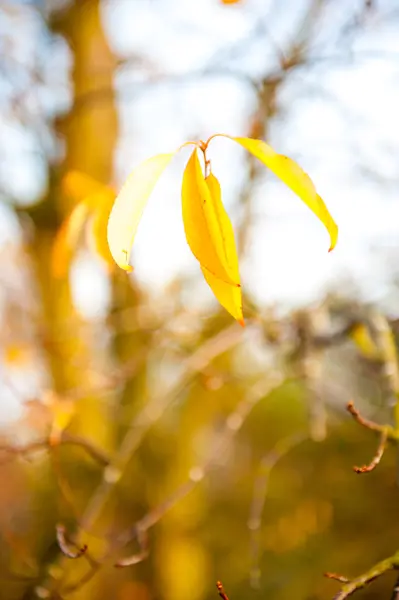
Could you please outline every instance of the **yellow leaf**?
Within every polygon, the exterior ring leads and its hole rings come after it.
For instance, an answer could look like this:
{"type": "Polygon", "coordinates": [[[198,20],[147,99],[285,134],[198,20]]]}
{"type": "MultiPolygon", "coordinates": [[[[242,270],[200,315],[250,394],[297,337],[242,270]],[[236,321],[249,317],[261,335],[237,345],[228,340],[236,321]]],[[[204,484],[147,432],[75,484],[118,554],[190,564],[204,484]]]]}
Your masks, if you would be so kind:
{"type": "Polygon", "coordinates": [[[13,365],[18,366],[22,365],[26,363],[30,360],[31,356],[31,348],[29,345],[22,342],[23,343],[17,344],[18,343],[8,345],[4,350],[4,358],[5,362],[9,365],[13,365]]]}
{"type": "Polygon", "coordinates": [[[243,326],[244,326],[242,307],[242,303],[241,288],[227,283],[217,278],[205,268],[201,267],[204,276],[207,282],[219,303],[243,326]]]}
{"type": "MultiPolygon", "coordinates": [[[[101,257],[106,264],[108,270],[111,271],[115,268],[115,263],[111,254],[110,251],[107,240],[107,230],[109,217],[115,197],[115,195],[111,189],[106,188],[97,194],[97,203],[92,210],[92,217],[88,229],[88,242],[89,246],[95,253],[101,257]]],[[[93,195],[90,199],[93,200],[93,195]]]]}
{"type": "MultiPolygon", "coordinates": [[[[233,229],[229,218],[224,208],[221,198],[221,192],[220,185],[216,177],[211,173],[205,180],[212,198],[215,210],[220,226],[224,243],[224,250],[226,261],[233,276],[235,281],[240,281],[238,264],[238,260],[233,229]]],[[[242,325],[244,325],[242,309],[242,304],[241,287],[227,283],[216,277],[211,273],[205,267],[201,267],[204,276],[215,296],[222,306],[242,325]]]]}
{"type": "Polygon", "coordinates": [[[82,172],[75,170],[71,170],[66,173],[62,180],[62,185],[63,191],[76,201],[80,201],[108,186],[106,186],[90,176],[82,172]]]}
{"type": "Polygon", "coordinates": [[[76,402],[73,400],[60,398],[56,393],[51,390],[48,391],[43,394],[43,404],[49,409],[51,416],[51,427],[49,439],[51,445],[55,445],[59,443],[63,431],[67,428],[73,417],[76,411],[76,402]]]}
{"type": "Polygon", "coordinates": [[[357,323],[352,329],[349,335],[352,340],[364,356],[371,359],[379,357],[379,350],[376,344],[372,338],[370,334],[369,329],[362,323],[357,323]]]}
{"type": "Polygon", "coordinates": [[[83,228],[88,216],[89,208],[85,202],[80,202],[75,207],[71,213],[64,222],[57,233],[52,250],[51,265],[51,269],[54,277],[61,278],[65,276],[68,270],[72,255],[79,241],[83,228]]]}
{"type": "MultiPolygon", "coordinates": [[[[201,265],[217,278],[227,283],[240,286],[238,272],[232,257],[235,252],[234,237],[229,219],[222,205],[220,198],[220,193],[213,196],[204,178],[200,163],[195,148],[188,162],[183,175],[182,190],[182,207],[184,227],[187,241],[191,250],[201,265]]],[[[219,186],[217,180],[211,179],[211,186],[219,186]]]]}
{"type": "Polygon", "coordinates": [[[130,254],[140,219],[147,201],[161,175],[173,157],[174,153],[156,155],[145,161],[133,170],[118,195],[112,208],[108,223],[108,242],[111,253],[116,263],[123,269],[127,271],[133,271],[129,262],[130,254]]]}
{"type": "Polygon", "coordinates": [[[326,228],[330,236],[330,252],[336,244],[338,235],[338,228],[330,214],[323,200],[317,193],[313,183],[309,176],[305,173],[297,163],[288,157],[277,153],[267,144],[261,140],[235,137],[237,138],[230,138],[237,142],[262,162],[280,178],[290,189],[294,191],[321,221],[326,228]]]}

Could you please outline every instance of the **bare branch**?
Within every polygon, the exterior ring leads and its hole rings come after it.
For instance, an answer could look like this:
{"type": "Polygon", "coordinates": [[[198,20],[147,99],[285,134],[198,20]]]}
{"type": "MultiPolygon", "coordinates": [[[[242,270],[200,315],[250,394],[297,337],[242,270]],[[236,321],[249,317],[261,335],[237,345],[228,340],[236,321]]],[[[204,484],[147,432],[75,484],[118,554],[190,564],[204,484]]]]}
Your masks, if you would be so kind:
{"type": "MultiPolygon", "coordinates": [[[[334,579],[344,583],[339,593],[334,596],[333,600],[344,600],[350,596],[387,572],[399,568],[399,551],[392,556],[378,563],[366,572],[353,580],[350,580],[343,576],[332,573],[326,573],[325,576],[331,579],[334,579]]],[[[396,592],[396,587],[395,586],[394,595],[396,592]]],[[[393,600],[396,598],[393,595],[393,600]]]]}
{"type": "MultiPolygon", "coordinates": [[[[12,445],[4,445],[0,446],[0,454],[4,453],[5,457],[0,460],[0,464],[3,464],[14,458],[21,457],[26,457],[41,450],[52,450],[48,437],[30,443],[24,446],[12,445]]],[[[60,445],[73,445],[81,448],[87,452],[91,457],[102,465],[106,466],[110,463],[111,459],[103,450],[94,445],[86,439],[80,436],[71,435],[64,431],[60,441],[60,445]]]]}
{"type": "Polygon", "coordinates": [[[139,552],[136,553],[124,559],[120,560],[113,565],[118,568],[122,568],[134,565],[145,560],[148,556],[149,552],[147,531],[137,528],[136,536],[139,546],[139,552]]]}
{"type": "Polygon", "coordinates": [[[251,579],[251,585],[256,588],[259,587],[260,572],[259,567],[260,543],[259,535],[262,521],[262,515],[267,494],[271,471],[281,458],[282,458],[293,448],[308,438],[308,435],[304,433],[298,433],[279,440],[272,450],[262,459],[259,470],[259,473],[255,480],[252,504],[248,524],[251,534],[251,552],[252,556],[251,579]]]}
{"type": "Polygon", "coordinates": [[[359,474],[370,472],[375,469],[378,464],[379,464],[382,457],[384,453],[386,447],[388,436],[386,429],[381,434],[380,442],[378,446],[377,451],[371,462],[367,465],[359,467],[355,466],[353,468],[356,473],[359,474]]]}
{"type": "Polygon", "coordinates": [[[329,578],[340,582],[346,584],[347,582],[348,584],[350,580],[346,577],[335,573],[329,572],[327,572],[323,575],[327,578],[329,578]]]}

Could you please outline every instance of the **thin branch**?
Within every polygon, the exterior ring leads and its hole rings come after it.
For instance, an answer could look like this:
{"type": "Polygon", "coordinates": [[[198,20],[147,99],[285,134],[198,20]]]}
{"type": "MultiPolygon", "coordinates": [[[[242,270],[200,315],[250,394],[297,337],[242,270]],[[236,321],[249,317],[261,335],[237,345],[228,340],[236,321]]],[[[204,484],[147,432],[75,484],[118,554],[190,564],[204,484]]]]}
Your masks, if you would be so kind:
{"type": "Polygon", "coordinates": [[[149,552],[147,531],[137,528],[136,538],[139,545],[139,552],[136,553],[126,558],[120,560],[113,565],[118,568],[122,568],[130,566],[135,565],[144,560],[148,557],[149,552]]]}
{"type": "MultiPolygon", "coordinates": [[[[334,596],[333,600],[344,600],[350,596],[387,572],[399,568],[399,551],[390,557],[378,563],[366,572],[353,580],[349,580],[345,577],[332,573],[326,573],[325,576],[331,579],[334,579],[344,583],[339,593],[334,596]]],[[[396,588],[395,586],[394,594],[396,593],[396,588]]]]}
{"type": "Polygon", "coordinates": [[[351,400],[347,405],[347,410],[360,425],[375,432],[379,433],[380,437],[380,441],[376,452],[373,458],[369,464],[359,467],[356,466],[352,468],[357,474],[368,473],[375,469],[380,462],[385,451],[387,443],[389,440],[397,442],[399,438],[398,433],[391,425],[381,425],[367,419],[362,416],[351,400]]]}
{"type": "Polygon", "coordinates": [[[297,433],[278,441],[274,447],[261,461],[258,475],[255,480],[252,504],[250,511],[250,516],[248,522],[248,527],[251,533],[251,552],[252,556],[251,579],[251,585],[255,588],[259,588],[260,571],[259,567],[260,545],[260,537],[259,535],[262,522],[262,517],[268,489],[271,471],[281,458],[282,458],[293,448],[308,438],[308,435],[304,433],[297,433]]]}
{"type": "Polygon", "coordinates": [[[204,478],[211,470],[215,464],[227,449],[232,440],[241,428],[249,415],[258,402],[267,396],[282,383],[282,376],[277,374],[271,378],[254,385],[240,402],[234,411],[227,417],[222,431],[218,437],[216,443],[209,456],[202,462],[190,469],[188,480],[176,489],[173,494],[146,515],[131,528],[130,528],[120,535],[115,545],[123,546],[130,542],[136,535],[137,527],[142,531],[146,531],[152,527],[172,508],[192,491],[204,478]]]}
{"type": "MultiPolygon", "coordinates": [[[[9,456],[0,460],[0,464],[3,464],[14,458],[21,457],[25,457],[41,450],[52,450],[48,437],[43,439],[40,439],[23,446],[14,445],[4,445],[0,446],[0,454],[2,453],[9,456]]],[[[60,445],[73,445],[83,449],[95,460],[102,465],[106,466],[111,462],[111,458],[101,449],[92,444],[91,442],[82,437],[69,434],[67,432],[63,432],[60,442],[60,445]]]]}
{"type": "Polygon", "coordinates": [[[327,578],[335,580],[345,584],[350,582],[350,581],[347,577],[340,575],[336,573],[328,572],[327,572],[323,574],[327,578]]]}
{"type": "Polygon", "coordinates": [[[368,465],[364,465],[360,467],[355,466],[353,469],[357,474],[360,474],[370,472],[375,469],[380,462],[385,450],[388,438],[387,432],[385,429],[381,434],[380,442],[378,446],[376,454],[368,465]]]}
{"type": "Polygon", "coordinates": [[[389,426],[381,425],[365,418],[361,416],[360,412],[358,410],[355,406],[353,401],[349,401],[346,407],[348,411],[357,422],[364,427],[371,430],[376,432],[381,433],[386,430],[388,431],[389,435],[394,434],[393,428],[389,426]]]}
{"type": "Polygon", "coordinates": [[[81,547],[77,547],[76,544],[70,542],[66,540],[66,529],[64,525],[58,524],[56,527],[56,531],[57,541],[60,548],[63,554],[67,557],[71,559],[75,559],[79,558],[85,554],[88,548],[86,544],[81,547]],[[77,549],[72,550],[71,545],[77,549]]]}

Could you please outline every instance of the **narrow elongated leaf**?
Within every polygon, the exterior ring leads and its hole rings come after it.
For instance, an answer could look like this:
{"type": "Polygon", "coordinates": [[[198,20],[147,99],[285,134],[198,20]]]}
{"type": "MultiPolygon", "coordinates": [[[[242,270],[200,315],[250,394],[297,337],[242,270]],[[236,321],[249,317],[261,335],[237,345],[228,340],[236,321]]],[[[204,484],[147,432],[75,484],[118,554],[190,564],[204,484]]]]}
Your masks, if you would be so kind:
{"type": "Polygon", "coordinates": [[[204,277],[216,298],[219,302],[232,316],[235,319],[243,326],[244,326],[242,307],[242,301],[241,288],[227,283],[217,278],[205,268],[201,266],[204,277]]]}
{"type": "Polygon", "coordinates": [[[97,193],[96,203],[94,205],[94,196],[90,197],[93,201],[92,217],[87,227],[88,237],[88,245],[105,263],[108,271],[112,271],[116,265],[110,252],[107,240],[107,230],[109,217],[115,197],[114,193],[110,189],[106,188],[97,193]]]}
{"type": "Polygon", "coordinates": [[[107,232],[109,248],[116,263],[123,269],[127,271],[133,271],[129,262],[130,254],[139,222],[148,199],[161,175],[172,159],[174,153],[157,155],[143,162],[134,169],[123,186],[116,199],[109,218],[107,232]]]}
{"type": "Polygon", "coordinates": [[[296,193],[325,226],[330,236],[330,252],[336,244],[338,235],[338,228],[321,197],[317,193],[314,184],[310,178],[295,161],[283,155],[276,153],[269,145],[262,141],[248,138],[230,138],[237,142],[267,166],[271,170],[292,190],[296,193]]]}
{"type": "Polygon", "coordinates": [[[66,219],[57,233],[52,250],[51,263],[51,269],[54,277],[61,278],[65,276],[68,271],[69,265],[73,254],[79,241],[81,235],[89,213],[89,208],[85,202],[80,202],[74,208],[71,213],[66,219]]]}
{"type": "MultiPolygon", "coordinates": [[[[229,218],[224,208],[221,197],[221,190],[219,182],[212,173],[205,180],[212,198],[215,211],[220,227],[224,243],[223,250],[229,270],[233,277],[234,281],[240,282],[238,260],[233,228],[229,218]]],[[[204,267],[201,267],[204,276],[215,296],[220,303],[240,324],[244,325],[242,309],[242,301],[241,288],[236,285],[232,285],[216,277],[204,267]]]]}
{"type": "MultiPolygon", "coordinates": [[[[201,265],[216,277],[227,283],[239,286],[238,267],[234,264],[232,248],[235,252],[234,237],[229,219],[221,203],[220,194],[212,194],[204,178],[196,150],[194,150],[188,162],[184,172],[182,186],[182,207],[184,227],[187,241],[191,250],[201,265]]],[[[219,186],[217,182],[211,180],[211,185],[219,186]]]]}

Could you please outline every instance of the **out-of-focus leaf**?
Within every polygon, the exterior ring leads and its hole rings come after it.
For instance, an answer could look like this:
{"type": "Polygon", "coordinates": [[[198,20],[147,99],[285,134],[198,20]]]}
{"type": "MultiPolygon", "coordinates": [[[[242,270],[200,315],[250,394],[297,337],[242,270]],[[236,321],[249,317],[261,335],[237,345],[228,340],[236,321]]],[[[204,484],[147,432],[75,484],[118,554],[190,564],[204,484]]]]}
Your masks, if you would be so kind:
{"type": "Polygon", "coordinates": [[[77,202],[87,198],[89,196],[98,192],[102,189],[108,187],[85,173],[77,170],[71,170],[66,173],[62,180],[62,188],[65,193],[77,202]]]}
{"type": "Polygon", "coordinates": [[[234,137],[233,140],[237,142],[262,162],[280,178],[290,189],[294,191],[320,220],[326,228],[330,236],[330,251],[335,247],[338,235],[338,227],[329,212],[322,198],[318,195],[314,185],[310,178],[295,161],[286,156],[277,153],[267,144],[264,141],[247,138],[234,137]]]}
{"type": "Polygon", "coordinates": [[[115,268],[115,263],[109,249],[107,238],[107,230],[109,217],[115,197],[115,195],[112,190],[106,188],[96,195],[97,201],[94,205],[94,198],[90,197],[94,207],[92,211],[93,214],[88,227],[88,243],[92,250],[103,259],[108,270],[111,271],[115,268]]]}
{"type": "Polygon", "coordinates": [[[129,262],[130,254],[139,222],[148,199],[161,175],[173,157],[174,153],[156,155],[145,161],[133,170],[118,195],[112,208],[108,223],[108,242],[111,253],[116,263],[123,269],[127,271],[133,271],[129,262]]]}
{"type": "Polygon", "coordinates": [[[349,335],[352,340],[363,355],[367,358],[373,359],[379,356],[380,352],[375,342],[370,334],[369,329],[362,323],[357,323],[352,329],[349,335]]]}
{"type": "Polygon", "coordinates": [[[61,278],[66,275],[74,250],[75,250],[81,235],[87,218],[89,213],[89,206],[84,202],[80,202],[75,207],[62,225],[57,234],[53,245],[51,261],[51,267],[54,277],[61,278]]]}
{"type": "Polygon", "coordinates": [[[21,366],[27,363],[31,360],[32,356],[32,348],[27,344],[22,342],[20,343],[14,343],[6,346],[4,350],[4,359],[7,364],[11,366],[21,366]]]}
{"type": "Polygon", "coordinates": [[[201,265],[216,277],[227,283],[239,286],[238,268],[235,269],[234,261],[232,261],[233,248],[235,253],[234,235],[229,235],[232,233],[230,221],[221,203],[219,190],[219,197],[213,197],[205,180],[197,154],[197,150],[194,150],[188,162],[183,175],[182,190],[182,207],[184,227],[187,241],[191,250],[201,265]]]}
{"type": "Polygon", "coordinates": [[[76,402],[72,400],[59,397],[54,391],[49,391],[44,394],[43,402],[49,410],[52,418],[51,423],[51,427],[49,439],[51,445],[57,445],[59,442],[63,431],[67,428],[73,417],[76,411],[76,402]]]}
{"type": "MultiPolygon", "coordinates": [[[[212,173],[205,180],[211,196],[214,208],[220,227],[220,232],[223,243],[223,250],[228,267],[231,274],[235,281],[239,282],[240,280],[237,254],[233,228],[229,218],[224,208],[221,198],[221,190],[219,182],[212,173]]],[[[220,303],[240,324],[244,325],[242,309],[242,301],[241,288],[236,285],[232,285],[216,277],[208,270],[204,267],[201,267],[205,278],[212,290],[215,296],[220,303]]]]}

